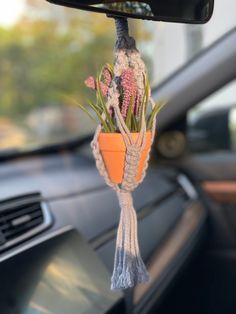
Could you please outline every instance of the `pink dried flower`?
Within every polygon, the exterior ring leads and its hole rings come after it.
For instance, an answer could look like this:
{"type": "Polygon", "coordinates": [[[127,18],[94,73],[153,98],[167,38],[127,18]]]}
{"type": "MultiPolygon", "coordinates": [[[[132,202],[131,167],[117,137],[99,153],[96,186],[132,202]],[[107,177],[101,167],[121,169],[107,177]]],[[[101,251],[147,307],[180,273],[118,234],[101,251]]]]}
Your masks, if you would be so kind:
{"type": "Polygon", "coordinates": [[[115,108],[110,108],[108,109],[109,115],[113,118],[115,116],[114,109],[115,108]]]}
{"type": "Polygon", "coordinates": [[[110,70],[109,69],[108,65],[104,66],[102,75],[104,80],[104,83],[109,87],[111,83],[112,79],[112,74],[110,70]]]}
{"type": "Polygon", "coordinates": [[[103,96],[107,96],[108,91],[108,87],[105,83],[101,82],[99,82],[100,88],[103,95],[103,96]]]}
{"type": "Polygon", "coordinates": [[[136,99],[137,91],[137,84],[135,79],[134,72],[131,68],[127,68],[129,69],[124,70],[121,75],[121,84],[123,91],[123,98],[121,106],[121,113],[124,118],[126,118],[127,114],[131,99],[136,99]]]}
{"type": "Polygon", "coordinates": [[[92,89],[95,90],[96,88],[96,81],[94,77],[91,76],[89,77],[84,81],[86,82],[84,82],[87,87],[92,89]]]}
{"type": "MultiPolygon", "coordinates": [[[[97,90],[97,83],[94,77],[91,76],[87,78],[84,83],[85,83],[86,86],[91,89],[96,90],[97,90]]],[[[99,82],[100,88],[103,95],[103,96],[107,96],[108,88],[108,86],[102,82],[99,82]]]]}

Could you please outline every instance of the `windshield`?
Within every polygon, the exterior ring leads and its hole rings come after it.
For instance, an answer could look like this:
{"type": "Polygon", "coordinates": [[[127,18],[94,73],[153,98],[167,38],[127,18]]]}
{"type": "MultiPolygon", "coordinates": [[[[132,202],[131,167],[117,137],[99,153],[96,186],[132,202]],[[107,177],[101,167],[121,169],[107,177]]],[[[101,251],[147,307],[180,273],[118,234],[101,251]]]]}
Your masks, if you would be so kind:
{"type": "MultiPolygon", "coordinates": [[[[46,1],[30,0],[9,0],[0,2],[0,151],[15,149],[29,149],[82,137],[92,132],[96,126],[88,117],[81,112],[76,103],[85,104],[93,96],[84,84],[85,78],[100,71],[102,65],[113,60],[113,49],[115,41],[115,30],[113,20],[99,14],[91,13],[50,5],[46,1]]],[[[161,23],[138,21],[130,21],[130,31],[135,38],[148,67],[149,74],[155,86],[161,81],[203,49],[234,26],[236,18],[236,0],[215,0],[215,11],[212,19],[207,25],[188,25],[169,23],[161,23]]]]}

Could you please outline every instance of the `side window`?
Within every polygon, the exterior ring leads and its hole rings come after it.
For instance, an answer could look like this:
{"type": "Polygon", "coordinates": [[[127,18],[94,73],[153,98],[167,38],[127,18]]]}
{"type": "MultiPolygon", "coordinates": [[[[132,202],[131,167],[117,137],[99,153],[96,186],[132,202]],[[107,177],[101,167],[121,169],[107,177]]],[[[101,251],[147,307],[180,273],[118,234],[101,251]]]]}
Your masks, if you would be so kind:
{"type": "Polygon", "coordinates": [[[236,80],[229,83],[219,90],[200,103],[188,112],[187,119],[187,136],[189,149],[193,152],[198,152],[227,151],[236,151],[236,80]]]}

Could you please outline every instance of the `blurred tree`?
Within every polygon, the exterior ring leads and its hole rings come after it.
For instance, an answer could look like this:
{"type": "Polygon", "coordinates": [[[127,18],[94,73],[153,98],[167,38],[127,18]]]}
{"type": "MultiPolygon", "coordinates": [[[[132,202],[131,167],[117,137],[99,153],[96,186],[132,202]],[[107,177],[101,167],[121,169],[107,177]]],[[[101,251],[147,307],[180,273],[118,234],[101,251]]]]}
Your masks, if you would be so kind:
{"type": "MultiPolygon", "coordinates": [[[[84,87],[84,80],[90,75],[99,71],[102,65],[113,60],[113,48],[115,39],[114,32],[114,24],[112,20],[106,18],[102,15],[94,15],[83,12],[75,14],[76,10],[71,10],[59,7],[59,11],[51,8],[49,16],[45,12],[46,8],[45,5],[39,5],[37,0],[28,0],[29,11],[27,15],[21,19],[15,27],[8,29],[0,28],[0,115],[9,115],[11,116],[29,112],[33,108],[45,105],[63,103],[64,99],[63,95],[69,95],[82,103],[86,103],[87,99],[91,97],[91,93],[88,89],[84,87]]],[[[144,38],[143,32],[140,32],[140,36],[144,38]]]]}
{"type": "Polygon", "coordinates": [[[25,112],[36,106],[59,102],[61,98],[58,92],[73,95],[80,101],[84,101],[88,96],[88,89],[84,88],[83,82],[86,77],[95,72],[104,63],[112,60],[112,44],[114,40],[109,32],[93,36],[90,33],[90,40],[86,39],[87,43],[83,44],[83,30],[80,25],[71,24],[63,33],[56,22],[46,21],[34,21],[27,19],[23,19],[16,27],[9,30],[0,29],[1,44],[0,49],[0,114],[25,112]]]}

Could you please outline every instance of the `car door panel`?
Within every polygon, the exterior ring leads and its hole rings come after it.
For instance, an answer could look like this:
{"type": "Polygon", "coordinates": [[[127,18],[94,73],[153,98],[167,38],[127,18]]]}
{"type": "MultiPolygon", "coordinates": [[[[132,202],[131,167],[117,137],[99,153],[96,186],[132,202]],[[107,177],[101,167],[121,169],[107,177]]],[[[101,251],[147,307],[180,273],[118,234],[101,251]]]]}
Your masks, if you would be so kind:
{"type": "Polygon", "coordinates": [[[230,205],[235,205],[236,201],[236,180],[234,181],[224,181],[218,180],[220,181],[203,181],[201,185],[202,188],[205,193],[212,199],[216,202],[222,203],[230,205]]]}

